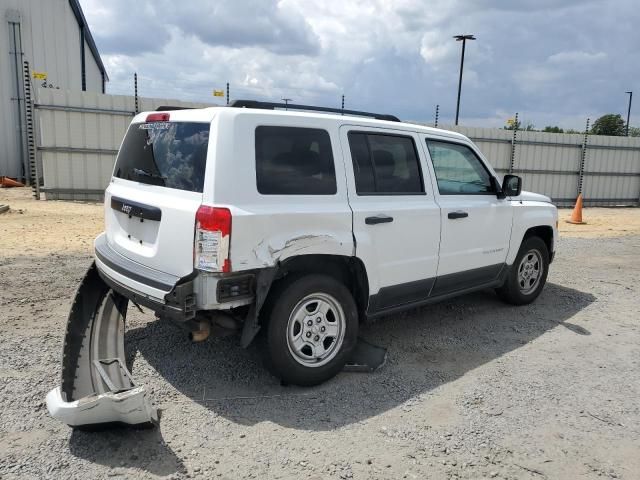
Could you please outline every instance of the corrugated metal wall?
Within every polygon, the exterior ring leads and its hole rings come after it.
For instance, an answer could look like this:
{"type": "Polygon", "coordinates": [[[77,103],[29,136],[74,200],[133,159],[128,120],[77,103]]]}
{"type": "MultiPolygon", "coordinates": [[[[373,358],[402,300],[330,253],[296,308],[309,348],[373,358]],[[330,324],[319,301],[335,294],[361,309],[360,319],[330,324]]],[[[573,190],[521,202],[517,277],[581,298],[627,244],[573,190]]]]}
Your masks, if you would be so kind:
{"type": "MultiPolygon", "coordinates": [[[[499,129],[468,127],[447,127],[471,138],[499,173],[511,172],[522,176],[524,189],[549,195],[557,205],[572,205],[581,190],[588,205],[638,205],[640,197],[640,138],[593,136],[520,131],[516,132],[499,129]]],[[[131,96],[106,95],[95,93],[37,89],[36,94],[36,133],[39,171],[44,178],[44,191],[47,199],[100,200],[110,178],[117,151],[135,110],[135,99],[131,96]]],[[[153,110],[161,105],[200,107],[209,105],[163,99],[140,98],[139,111],[153,110]]]]}
{"type": "Polygon", "coordinates": [[[93,58],[89,48],[88,44],[85,40],[85,54],[87,59],[86,64],[85,71],[86,79],[87,91],[93,91],[97,92],[102,93],[102,85],[103,81],[102,72],[96,62],[90,60],[93,58]]]}
{"type": "MultiPolygon", "coordinates": [[[[19,17],[23,54],[20,59],[20,79],[22,83],[22,60],[28,60],[32,71],[47,73],[47,85],[57,88],[81,91],[80,27],[67,0],[0,0],[0,53],[2,57],[0,64],[0,149],[0,174],[15,177],[22,177],[19,143],[16,131],[20,122],[15,113],[15,91],[13,65],[8,61],[10,49],[10,18],[19,17]]],[[[93,56],[87,46],[85,53],[87,72],[87,91],[102,92],[102,76],[94,74],[98,68],[93,56]]],[[[43,82],[34,80],[36,86],[43,82]]]]}
{"type": "MultiPolygon", "coordinates": [[[[37,145],[39,170],[44,178],[44,185],[41,189],[49,199],[88,200],[101,200],[105,189],[110,179],[117,151],[135,111],[135,100],[133,96],[106,95],[90,92],[59,91],[47,89],[39,89],[36,93],[36,113],[37,145]]],[[[169,105],[187,107],[201,107],[209,105],[165,99],[139,98],[139,111],[153,110],[162,105],[169,105]]]]}
{"type": "Polygon", "coordinates": [[[512,173],[522,176],[524,189],[549,195],[557,205],[566,206],[572,205],[580,191],[587,205],[615,206],[640,205],[640,138],[619,137],[573,134],[561,134],[525,131],[514,132],[509,130],[455,126],[445,126],[441,128],[457,131],[471,138],[499,173],[512,173]]]}
{"type": "Polygon", "coordinates": [[[640,138],[635,138],[600,136],[590,136],[588,140],[588,146],[586,153],[584,172],[583,188],[591,198],[606,199],[617,199],[624,198],[628,199],[628,203],[637,202],[640,196],[640,138]]]}

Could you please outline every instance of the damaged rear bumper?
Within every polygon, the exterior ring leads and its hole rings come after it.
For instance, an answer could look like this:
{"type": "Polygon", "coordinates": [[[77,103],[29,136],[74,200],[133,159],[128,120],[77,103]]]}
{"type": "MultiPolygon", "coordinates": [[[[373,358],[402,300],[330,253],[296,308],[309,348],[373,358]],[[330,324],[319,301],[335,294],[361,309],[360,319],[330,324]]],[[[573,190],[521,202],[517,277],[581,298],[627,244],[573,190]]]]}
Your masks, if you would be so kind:
{"type": "Polygon", "coordinates": [[[98,425],[117,423],[133,425],[152,425],[158,422],[158,415],[146,390],[135,384],[125,362],[124,333],[128,299],[110,288],[101,278],[95,264],[91,264],[77,291],[70,311],[63,346],[61,384],[46,396],[46,405],[51,416],[72,427],[94,427],[98,425]]]}
{"type": "Polygon", "coordinates": [[[196,303],[192,276],[183,278],[157,271],[133,261],[119,254],[109,246],[105,234],[101,234],[95,240],[95,259],[98,273],[104,282],[112,289],[135,303],[151,309],[164,317],[182,321],[186,321],[195,317],[196,303]]]}
{"type": "Polygon", "coordinates": [[[61,388],[57,387],[46,395],[46,405],[51,416],[72,427],[114,423],[120,423],[132,425],[157,424],[158,420],[157,410],[152,406],[149,396],[143,387],[137,387],[118,393],[110,392],[88,396],[75,401],[67,402],[63,400],[61,388]]]}

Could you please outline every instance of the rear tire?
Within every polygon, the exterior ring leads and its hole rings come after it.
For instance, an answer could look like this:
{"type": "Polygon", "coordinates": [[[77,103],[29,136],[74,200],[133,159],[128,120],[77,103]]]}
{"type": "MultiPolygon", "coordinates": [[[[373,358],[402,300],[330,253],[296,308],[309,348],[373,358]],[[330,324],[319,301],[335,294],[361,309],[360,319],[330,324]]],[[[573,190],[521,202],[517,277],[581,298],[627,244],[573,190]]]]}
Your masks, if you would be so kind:
{"type": "Polygon", "coordinates": [[[319,275],[293,276],[287,278],[274,287],[266,332],[263,338],[267,364],[275,375],[285,383],[303,386],[311,386],[319,384],[333,377],[342,370],[357,342],[358,318],[356,305],[350,292],[344,285],[331,276],[319,275]]]}
{"type": "Polygon", "coordinates": [[[541,238],[533,236],[524,239],[515,260],[503,285],[495,290],[503,301],[515,305],[524,305],[533,302],[539,295],[543,289],[547,278],[549,263],[549,252],[546,244],[541,238]]]}

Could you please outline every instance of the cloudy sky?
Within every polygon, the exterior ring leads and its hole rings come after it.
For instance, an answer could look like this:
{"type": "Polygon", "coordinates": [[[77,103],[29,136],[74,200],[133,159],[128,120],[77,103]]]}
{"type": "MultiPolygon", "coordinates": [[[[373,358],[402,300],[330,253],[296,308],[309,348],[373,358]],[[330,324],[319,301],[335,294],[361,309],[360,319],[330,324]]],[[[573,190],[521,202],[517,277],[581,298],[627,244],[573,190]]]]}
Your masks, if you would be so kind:
{"type": "Polygon", "coordinates": [[[138,72],[140,95],[215,102],[211,91],[231,83],[231,97],[276,100],[286,97],[300,103],[340,106],[340,95],[345,94],[347,108],[394,113],[404,119],[432,121],[436,104],[440,105],[441,123],[453,122],[461,47],[451,36],[464,33],[476,34],[477,41],[467,43],[461,107],[461,124],[500,126],[517,111],[526,123],[582,128],[586,118],[610,112],[626,114],[627,90],[637,90],[637,117],[630,124],[640,125],[640,3],[636,0],[184,0],[80,0],[110,77],[108,93],[132,93],[133,72],[138,72]]]}

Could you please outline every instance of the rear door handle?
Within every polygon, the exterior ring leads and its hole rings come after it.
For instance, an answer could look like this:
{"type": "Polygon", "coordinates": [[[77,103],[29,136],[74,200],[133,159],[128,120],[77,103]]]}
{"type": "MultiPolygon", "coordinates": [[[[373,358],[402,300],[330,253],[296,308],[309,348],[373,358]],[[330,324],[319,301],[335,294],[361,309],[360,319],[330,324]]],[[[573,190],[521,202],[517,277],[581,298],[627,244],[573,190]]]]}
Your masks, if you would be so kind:
{"type": "Polygon", "coordinates": [[[388,223],[393,222],[393,217],[392,217],[385,215],[378,215],[376,216],[366,217],[364,222],[368,225],[373,225],[383,223],[388,223]]]}
{"type": "Polygon", "coordinates": [[[448,214],[448,218],[451,219],[457,219],[464,218],[468,217],[468,213],[463,211],[458,211],[454,212],[449,212],[448,214]]]}

